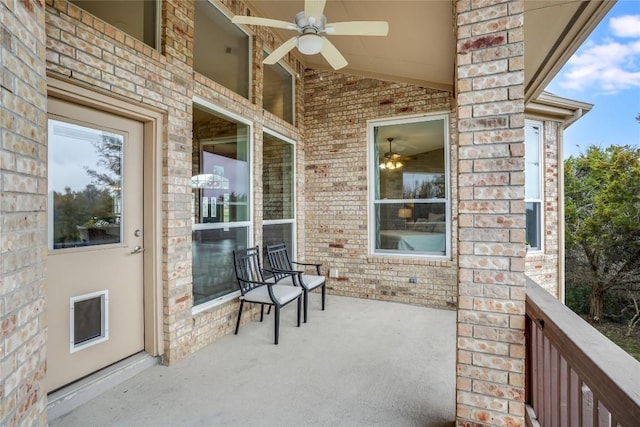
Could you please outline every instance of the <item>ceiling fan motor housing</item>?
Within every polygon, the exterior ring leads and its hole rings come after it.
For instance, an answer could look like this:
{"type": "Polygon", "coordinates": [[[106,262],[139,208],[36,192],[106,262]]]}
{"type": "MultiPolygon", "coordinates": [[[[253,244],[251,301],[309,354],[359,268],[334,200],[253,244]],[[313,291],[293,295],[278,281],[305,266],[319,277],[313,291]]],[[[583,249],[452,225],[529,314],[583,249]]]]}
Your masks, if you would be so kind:
{"type": "Polygon", "coordinates": [[[326,18],[323,14],[319,17],[305,17],[305,12],[301,11],[295,15],[295,22],[297,26],[299,31],[304,34],[317,34],[325,31],[326,18]]]}

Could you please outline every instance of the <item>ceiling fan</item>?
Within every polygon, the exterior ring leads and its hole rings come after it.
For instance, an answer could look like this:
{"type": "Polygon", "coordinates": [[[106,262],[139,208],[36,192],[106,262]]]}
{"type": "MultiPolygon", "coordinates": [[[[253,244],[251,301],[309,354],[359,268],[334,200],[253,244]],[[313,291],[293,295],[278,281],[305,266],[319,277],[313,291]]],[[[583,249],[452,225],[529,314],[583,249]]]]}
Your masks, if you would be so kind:
{"type": "Polygon", "coordinates": [[[320,53],[335,70],[345,67],[348,63],[344,57],[338,50],[322,33],[329,35],[387,36],[388,32],[388,23],[383,21],[355,21],[331,23],[327,24],[327,20],[323,13],[327,0],[305,0],[304,10],[296,14],[293,23],[279,20],[250,16],[235,15],[232,19],[232,23],[256,25],[297,31],[299,34],[289,39],[277,48],[262,61],[266,64],[274,64],[295,47],[304,55],[314,55],[320,53]]]}
{"type": "Polygon", "coordinates": [[[415,158],[407,156],[403,156],[396,152],[393,152],[391,145],[394,139],[393,137],[387,138],[389,145],[389,151],[384,154],[384,158],[379,165],[380,169],[388,169],[390,170],[402,168],[404,164],[402,163],[403,161],[414,160],[415,158]]]}

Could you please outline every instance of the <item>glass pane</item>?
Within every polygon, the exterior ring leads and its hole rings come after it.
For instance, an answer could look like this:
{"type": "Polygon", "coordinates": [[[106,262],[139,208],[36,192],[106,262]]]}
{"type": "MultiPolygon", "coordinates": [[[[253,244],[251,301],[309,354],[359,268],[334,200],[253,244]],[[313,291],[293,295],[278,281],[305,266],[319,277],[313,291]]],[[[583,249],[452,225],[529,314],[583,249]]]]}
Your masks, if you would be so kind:
{"type": "Polygon", "coordinates": [[[532,250],[541,250],[541,217],[540,213],[541,207],[541,202],[526,202],[526,239],[532,250]]]}
{"type": "Polygon", "coordinates": [[[444,119],[424,121],[375,127],[375,149],[377,156],[379,199],[388,199],[445,198],[445,123],[444,119]]]}
{"type": "Polygon", "coordinates": [[[249,98],[249,37],[237,27],[215,7],[207,1],[195,1],[194,53],[194,70],[246,98],[249,98]]]}
{"type": "Polygon", "coordinates": [[[540,171],[541,167],[540,160],[540,128],[538,125],[527,123],[525,127],[525,181],[526,199],[541,199],[540,184],[540,171]]]}
{"type": "Polygon", "coordinates": [[[194,115],[193,132],[194,138],[193,153],[192,200],[192,215],[193,223],[225,223],[249,220],[249,165],[248,160],[249,138],[249,126],[229,119],[212,112],[194,106],[194,115]]]}
{"type": "Polygon", "coordinates": [[[48,187],[50,200],[49,209],[54,210],[49,214],[50,222],[51,248],[56,249],[72,247],[101,245],[121,242],[122,178],[123,136],[86,127],[49,119],[48,147],[49,152],[48,187]]]}
{"type": "Polygon", "coordinates": [[[272,65],[264,65],[263,106],[263,108],[288,122],[293,124],[293,77],[284,67],[278,64],[272,65]]]}
{"type": "Polygon", "coordinates": [[[376,222],[380,225],[378,234],[376,238],[376,249],[437,254],[445,254],[446,248],[446,203],[390,203],[376,205],[376,222]]]}
{"type": "Polygon", "coordinates": [[[192,233],[193,262],[192,267],[194,304],[198,305],[238,290],[233,265],[232,250],[246,247],[249,241],[249,227],[245,224],[231,228],[226,224],[249,221],[250,180],[249,157],[249,141],[250,127],[213,111],[194,105],[192,168],[192,216],[193,224],[197,224],[192,233]],[[223,229],[220,224],[225,224],[223,229]]]}
{"type": "Polygon", "coordinates": [[[152,47],[156,48],[156,26],[157,0],[135,0],[119,1],[114,5],[114,1],[110,0],[70,0],[74,4],[104,21],[152,47]]]}
{"type": "Polygon", "coordinates": [[[377,252],[385,252],[416,253],[428,255],[446,255],[448,237],[447,230],[448,219],[446,215],[448,203],[448,189],[445,151],[447,134],[446,129],[448,118],[441,116],[413,121],[412,120],[373,127],[374,185],[374,247],[377,252]]]}
{"type": "Polygon", "coordinates": [[[233,250],[247,247],[249,227],[239,227],[237,228],[201,230],[192,231],[193,279],[193,286],[194,306],[225,295],[239,289],[235,276],[233,260],[233,250]]]}
{"type": "Polygon", "coordinates": [[[285,242],[290,251],[293,251],[293,223],[285,223],[283,224],[265,224],[263,227],[263,239],[262,246],[266,247],[267,245],[285,242]]]}
{"type": "Polygon", "coordinates": [[[293,146],[274,137],[265,133],[263,139],[263,220],[293,219],[294,213],[293,146]]]}
{"type": "Polygon", "coordinates": [[[402,171],[402,182],[403,188],[402,199],[430,199],[437,198],[444,199],[446,195],[445,176],[443,173],[431,173],[402,171]]]}

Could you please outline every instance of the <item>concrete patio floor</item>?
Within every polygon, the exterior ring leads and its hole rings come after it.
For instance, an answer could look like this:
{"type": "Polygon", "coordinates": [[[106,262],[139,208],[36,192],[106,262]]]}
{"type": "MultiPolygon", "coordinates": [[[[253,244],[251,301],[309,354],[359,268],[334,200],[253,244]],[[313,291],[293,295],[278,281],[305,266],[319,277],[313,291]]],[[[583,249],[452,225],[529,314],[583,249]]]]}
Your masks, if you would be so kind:
{"type": "Polygon", "coordinates": [[[229,335],[171,366],[154,365],[63,416],[49,421],[50,426],[374,426],[452,426],[455,416],[455,312],[395,303],[334,296],[327,296],[326,312],[320,311],[320,296],[313,293],[309,309],[309,323],[295,327],[295,305],[283,308],[279,345],[273,345],[273,314],[265,317],[265,323],[251,322],[240,327],[239,335],[229,335]]]}

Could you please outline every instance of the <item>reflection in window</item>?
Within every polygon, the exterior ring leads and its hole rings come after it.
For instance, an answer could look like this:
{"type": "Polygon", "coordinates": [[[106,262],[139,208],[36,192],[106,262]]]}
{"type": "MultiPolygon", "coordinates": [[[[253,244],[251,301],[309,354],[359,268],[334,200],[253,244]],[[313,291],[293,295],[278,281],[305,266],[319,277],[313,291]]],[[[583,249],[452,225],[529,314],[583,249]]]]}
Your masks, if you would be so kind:
{"type": "Polygon", "coordinates": [[[273,65],[264,65],[263,69],[264,73],[263,98],[263,108],[268,111],[292,124],[294,123],[294,101],[294,82],[293,75],[289,72],[280,64],[277,63],[273,65]]]}
{"type": "Polygon", "coordinates": [[[249,89],[250,69],[249,60],[250,56],[249,43],[249,36],[232,23],[225,15],[209,2],[200,0],[195,2],[194,55],[194,70],[208,78],[247,98],[249,97],[249,89]]]}
{"type": "Polygon", "coordinates": [[[448,255],[449,230],[448,163],[445,158],[448,136],[448,116],[432,116],[432,117],[398,121],[386,121],[371,125],[370,132],[372,136],[373,152],[371,170],[373,175],[371,227],[372,231],[372,248],[375,253],[397,253],[432,255],[448,255]]]}
{"type": "Polygon", "coordinates": [[[74,4],[92,14],[98,18],[110,24],[148,45],[154,48],[158,48],[158,43],[156,18],[158,14],[159,1],[155,0],[131,0],[115,2],[111,0],[69,0],[74,4]]]}
{"type": "Polygon", "coordinates": [[[50,248],[59,249],[72,247],[101,245],[121,242],[122,182],[122,164],[123,136],[86,127],[49,119],[48,139],[49,159],[48,179],[50,248]]]}
{"type": "Polygon", "coordinates": [[[541,122],[525,121],[525,191],[526,213],[526,240],[532,250],[542,250],[542,193],[541,189],[542,175],[541,149],[542,127],[541,122]]]}
{"type": "Polygon", "coordinates": [[[192,238],[193,263],[192,267],[194,304],[197,305],[226,295],[237,290],[233,266],[232,252],[236,249],[245,248],[249,241],[250,219],[249,202],[250,198],[249,139],[250,129],[248,125],[229,118],[219,113],[194,105],[192,168],[192,207],[191,211],[193,227],[192,238]]]}
{"type": "Polygon", "coordinates": [[[294,193],[294,146],[268,133],[263,133],[263,173],[262,177],[263,187],[263,245],[285,242],[293,254],[293,228],[295,223],[294,212],[295,200],[294,193]]]}

